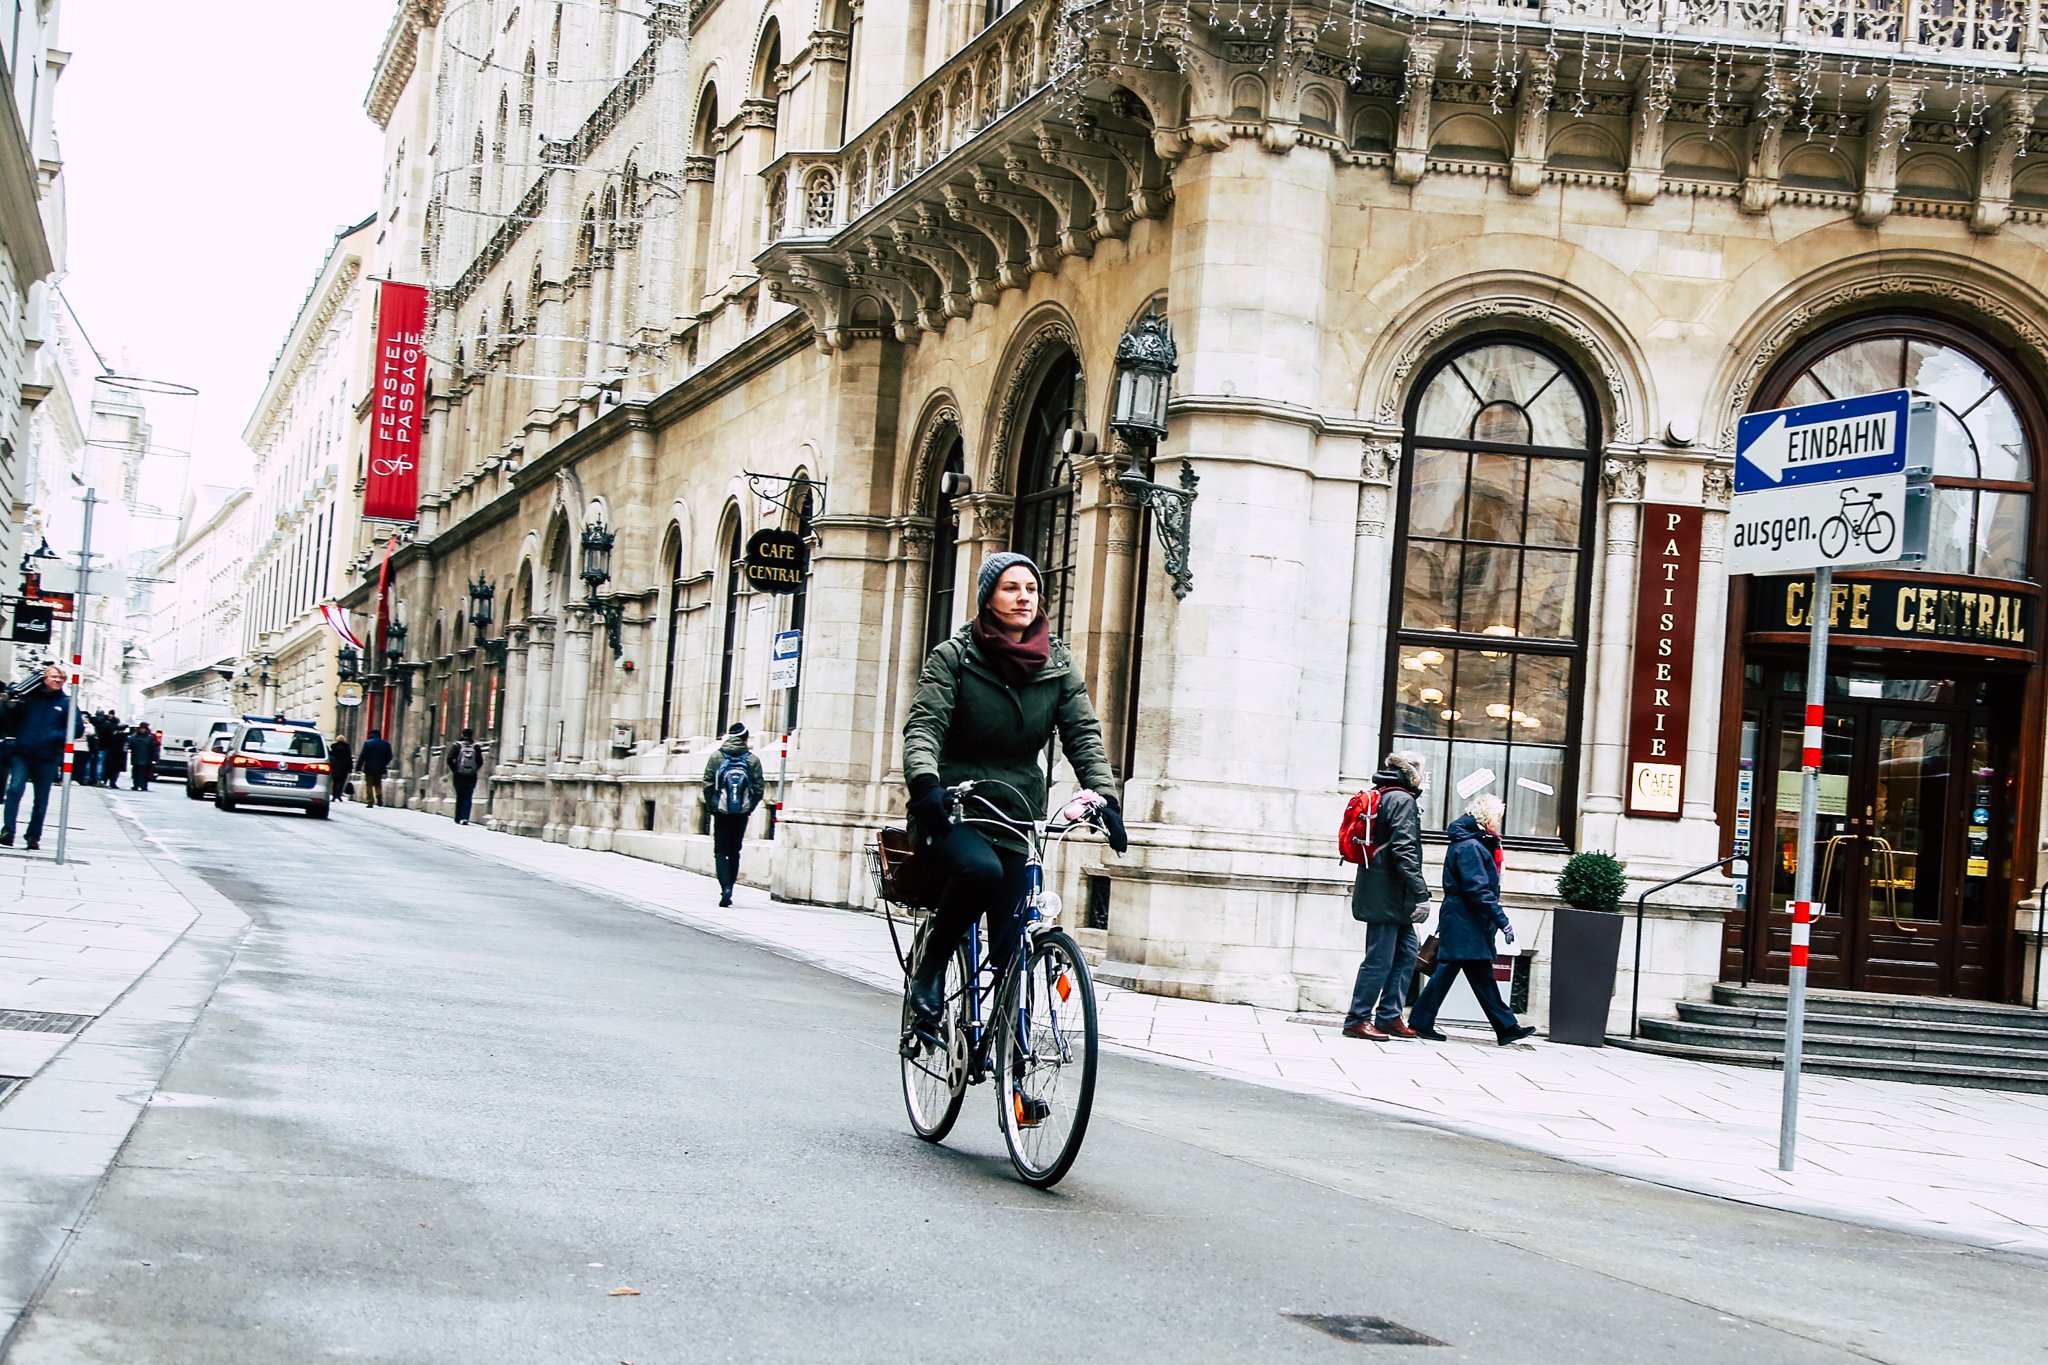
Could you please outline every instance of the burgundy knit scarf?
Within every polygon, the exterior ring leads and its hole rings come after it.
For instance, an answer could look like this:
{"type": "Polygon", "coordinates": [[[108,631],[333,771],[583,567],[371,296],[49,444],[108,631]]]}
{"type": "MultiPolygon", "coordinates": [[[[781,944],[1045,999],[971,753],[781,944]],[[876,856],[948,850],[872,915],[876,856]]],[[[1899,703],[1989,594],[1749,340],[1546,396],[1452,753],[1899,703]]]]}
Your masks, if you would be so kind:
{"type": "Polygon", "coordinates": [[[1019,640],[1013,640],[997,625],[991,613],[984,609],[972,624],[972,636],[991,667],[1003,682],[1012,687],[1021,686],[1035,679],[1048,663],[1050,652],[1049,624],[1042,612],[1019,640]]]}

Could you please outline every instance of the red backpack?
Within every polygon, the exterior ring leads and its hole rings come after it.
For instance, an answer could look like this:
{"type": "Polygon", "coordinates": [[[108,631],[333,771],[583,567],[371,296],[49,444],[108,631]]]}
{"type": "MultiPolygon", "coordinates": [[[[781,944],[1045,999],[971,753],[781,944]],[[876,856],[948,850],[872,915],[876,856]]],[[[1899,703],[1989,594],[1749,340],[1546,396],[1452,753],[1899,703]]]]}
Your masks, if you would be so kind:
{"type": "Polygon", "coordinates": [[[1368,864],[1377,851],[1373,838],[1374,827],[1381,802],[1382,790],[1378,785],[1357,792],[1347,803],[1341,820],[1338,839],[1340,857],[1347,863],[1368,864]]]}

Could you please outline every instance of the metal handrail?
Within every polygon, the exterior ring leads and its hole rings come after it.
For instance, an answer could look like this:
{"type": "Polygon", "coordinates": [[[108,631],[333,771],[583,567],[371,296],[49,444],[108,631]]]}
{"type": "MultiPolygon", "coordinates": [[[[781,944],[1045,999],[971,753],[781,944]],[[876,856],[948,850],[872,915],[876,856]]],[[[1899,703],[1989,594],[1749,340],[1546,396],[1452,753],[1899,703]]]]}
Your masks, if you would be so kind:
{"type": "Polygon", "coordinates": [[[1640,984],[1643,948],[1643,935],[1647,901],[1650,896],[1670,887],[1689,881],[1722,867],[1744,855],[1732,853],[1715,861],[1651,887],[1639,897],[1635,921],[1634,963],[1632,973],[1631,1024],[1630,1038],[1634,1041],[1639,1035],[1640,984]]]}

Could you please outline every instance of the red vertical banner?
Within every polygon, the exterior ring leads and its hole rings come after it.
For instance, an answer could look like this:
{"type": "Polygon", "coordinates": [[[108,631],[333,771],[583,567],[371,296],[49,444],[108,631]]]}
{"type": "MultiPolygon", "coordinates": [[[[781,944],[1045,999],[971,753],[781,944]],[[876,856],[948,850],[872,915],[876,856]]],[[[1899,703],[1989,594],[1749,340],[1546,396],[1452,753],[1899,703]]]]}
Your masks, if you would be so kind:
{"type": "Polygon", "coordinates": [[[1645,503],[1642,515],[1626,806],[1628,815],[1676,819],[1681,815],[1692,684],[1696,610],[1699,590],[1702,513],[1701,507],[1645,503]]]}
{"type": "Polygon", "coordinates": [[[424,287],[384,280],[380,285],[377,328],[377,352],[370,412],[371,429],[363,515],[365,519],[410,522],[417,519],[418,476],[426,380],[426,325],[428,293],[424,287]]]}

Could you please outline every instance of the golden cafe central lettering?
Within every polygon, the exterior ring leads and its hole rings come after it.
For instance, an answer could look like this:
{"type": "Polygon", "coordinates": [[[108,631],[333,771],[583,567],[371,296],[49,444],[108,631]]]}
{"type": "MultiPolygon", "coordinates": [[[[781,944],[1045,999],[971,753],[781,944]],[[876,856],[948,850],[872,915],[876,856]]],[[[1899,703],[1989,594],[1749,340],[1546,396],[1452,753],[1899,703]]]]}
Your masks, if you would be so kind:
{"type": "Polygon", "coordinates": [[[746,547],[743,568],[744,578],[754,588],[772,593],[794,594],[804,587],[808,566],[808,546],[799,534],[778,529],[763,529],[754,533],[746,547]]]}
{"type": "MultiPolygon", "coordinates": [[[[1830,631],[1849,637],[1880,638],[1909,643],[1959,643],[2030,652],[2035,649],[2032,594],[1996,589],[1984,590],[1892,579],[1833,583],[1828,614],[1830,631]]],[[[1754,583],[1749,629],[1757,633],[1810,630],[1817,612],[1809,579],[1769,578],[1754,583]]]]}

